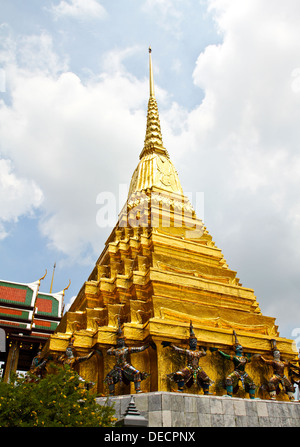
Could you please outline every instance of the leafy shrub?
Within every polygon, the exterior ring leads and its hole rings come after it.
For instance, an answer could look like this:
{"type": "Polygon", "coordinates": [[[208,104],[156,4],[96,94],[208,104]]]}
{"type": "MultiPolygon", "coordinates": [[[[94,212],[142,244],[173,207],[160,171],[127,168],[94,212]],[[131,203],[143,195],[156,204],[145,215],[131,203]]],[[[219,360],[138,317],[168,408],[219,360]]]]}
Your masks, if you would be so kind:
{"type": "Polygon", "coordinates": [[[113,407],[108,405],[101,406],[96,403],[95,396],[83,386],[77,373],[69,367],[59,367],[52,365],[53,373],[47,374],[45,378],[39,379],[32,377],[31,379],[14,376],[8,384],[0,381],[0,427],[30,427],[34,426],[41,427],[97,427],[102,426],[109,427],[114,426],[115,422],[113,407]]]}

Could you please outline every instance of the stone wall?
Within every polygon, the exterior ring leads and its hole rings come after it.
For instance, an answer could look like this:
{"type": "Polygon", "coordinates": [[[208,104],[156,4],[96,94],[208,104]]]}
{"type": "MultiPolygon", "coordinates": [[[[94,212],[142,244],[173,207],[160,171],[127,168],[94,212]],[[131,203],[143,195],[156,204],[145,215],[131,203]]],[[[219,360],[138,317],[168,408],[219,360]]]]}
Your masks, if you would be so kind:
{"type": "MultiPolygon", "coordinates": [[[[141,394],[133,395],[136,407],[140,414],[147,419],[149,427],[246,427],[300,427],[300,402],[290,402],[263,400],[257,399],[254,400],[223,396],[210,396],[164,392],[153,392],[141,394]]],[[[122,395],[124,396],[109,397],[108,400],[115,403],[115,418],[121,419],[124,415],[131,399],[132,395],[122,395]]],[[[97,398],[98,403],[102,405],[107,401],[106,397],[97,398]]]]}

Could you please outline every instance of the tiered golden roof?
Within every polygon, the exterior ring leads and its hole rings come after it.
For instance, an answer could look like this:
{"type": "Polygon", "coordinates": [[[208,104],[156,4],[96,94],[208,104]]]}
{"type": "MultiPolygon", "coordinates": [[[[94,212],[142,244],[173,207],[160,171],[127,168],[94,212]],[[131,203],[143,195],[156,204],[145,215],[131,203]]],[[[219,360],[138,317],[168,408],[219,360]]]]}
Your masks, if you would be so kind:
{"type": "MultiPolygon", "coordinates": [[[[119,317],[123,325],[126,342],[129,346],[139,345],[151,339],[156,345],[156,351],[150,349],[131,359],[134,366],[141,370],[150,372],[151,376],[142,383],[145,391],[162,391],[171,390],[166,374],[174,370],[174,360],[167,349],[162,349],[161,340],[167,340],[186,347],[191,320],[199,345],[230,350],[233,344],[233,329],[237,332],[239,339],[245,350],[254,353],[265,353],[270,351],[270,339],[276,339],[278,347],[286,358],[294,358],[295,354],[292,348],[292,341],[280,337],[273,318],[262,315],[253,290],[242,286],[234,271],[229,268],[220,249],[215,244],[187,198],[184,194],[176,171],[163,144],[157,103],[155,98],[151,54],[151,50],[149,55],[150,75],[150,96],[148,107],[146,136],[139,163],[132,177],[128,199],[102,253],[97,261],[94,269],[48,344],[48,351],[57,352],[64,351],[70,338],[74,336],[74,348],[83,353],[96,347],[104,354],[101,359],[95,356],[81,365],[80,373],[83,377],[96,383],[98,392],[106,392],[102,381],[113,365],[113,360],[106,355],[107,349],[115,343],[119,317]]],[[[207,374],[218,384],[218,367],[209,352],[204,361],[207,374]]],[[[128,388],[123,388],[120,393],[129,392],[128,388]]]]}

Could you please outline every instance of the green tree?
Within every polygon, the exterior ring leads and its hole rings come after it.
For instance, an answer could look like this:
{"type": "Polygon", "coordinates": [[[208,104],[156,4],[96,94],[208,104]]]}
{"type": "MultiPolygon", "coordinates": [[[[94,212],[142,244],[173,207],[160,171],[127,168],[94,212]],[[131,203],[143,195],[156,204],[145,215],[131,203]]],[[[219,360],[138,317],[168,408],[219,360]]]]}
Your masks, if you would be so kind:
{"type": "Polygon", "coordinates": [[[53,365],[53,373],[45,375],[47,376],[39,380],[35,379],[30,381],[28,378],[14,377],[9,384],[0,381],[0,427],[30,427],[34,426],[41,427],[97,427],[102,426],[109,427],[114,426],[116,419],[113,417],[114,411],[113,407],[108,405],[101,406],[96,403],[95,396],[83,386],[77,373],[69,367],[62,368],[53,365]]]}

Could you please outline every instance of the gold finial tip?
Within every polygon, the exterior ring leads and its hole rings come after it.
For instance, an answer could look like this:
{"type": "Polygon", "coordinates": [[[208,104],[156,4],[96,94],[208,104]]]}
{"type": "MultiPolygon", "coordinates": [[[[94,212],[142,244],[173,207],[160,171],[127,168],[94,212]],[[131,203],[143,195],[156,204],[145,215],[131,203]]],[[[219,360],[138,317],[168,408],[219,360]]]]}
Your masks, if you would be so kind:
{"type": "Polygon", "coordinates": [[[152,51],[151,46],[149,46],[149,53],[153,52],[152,51]]]}

